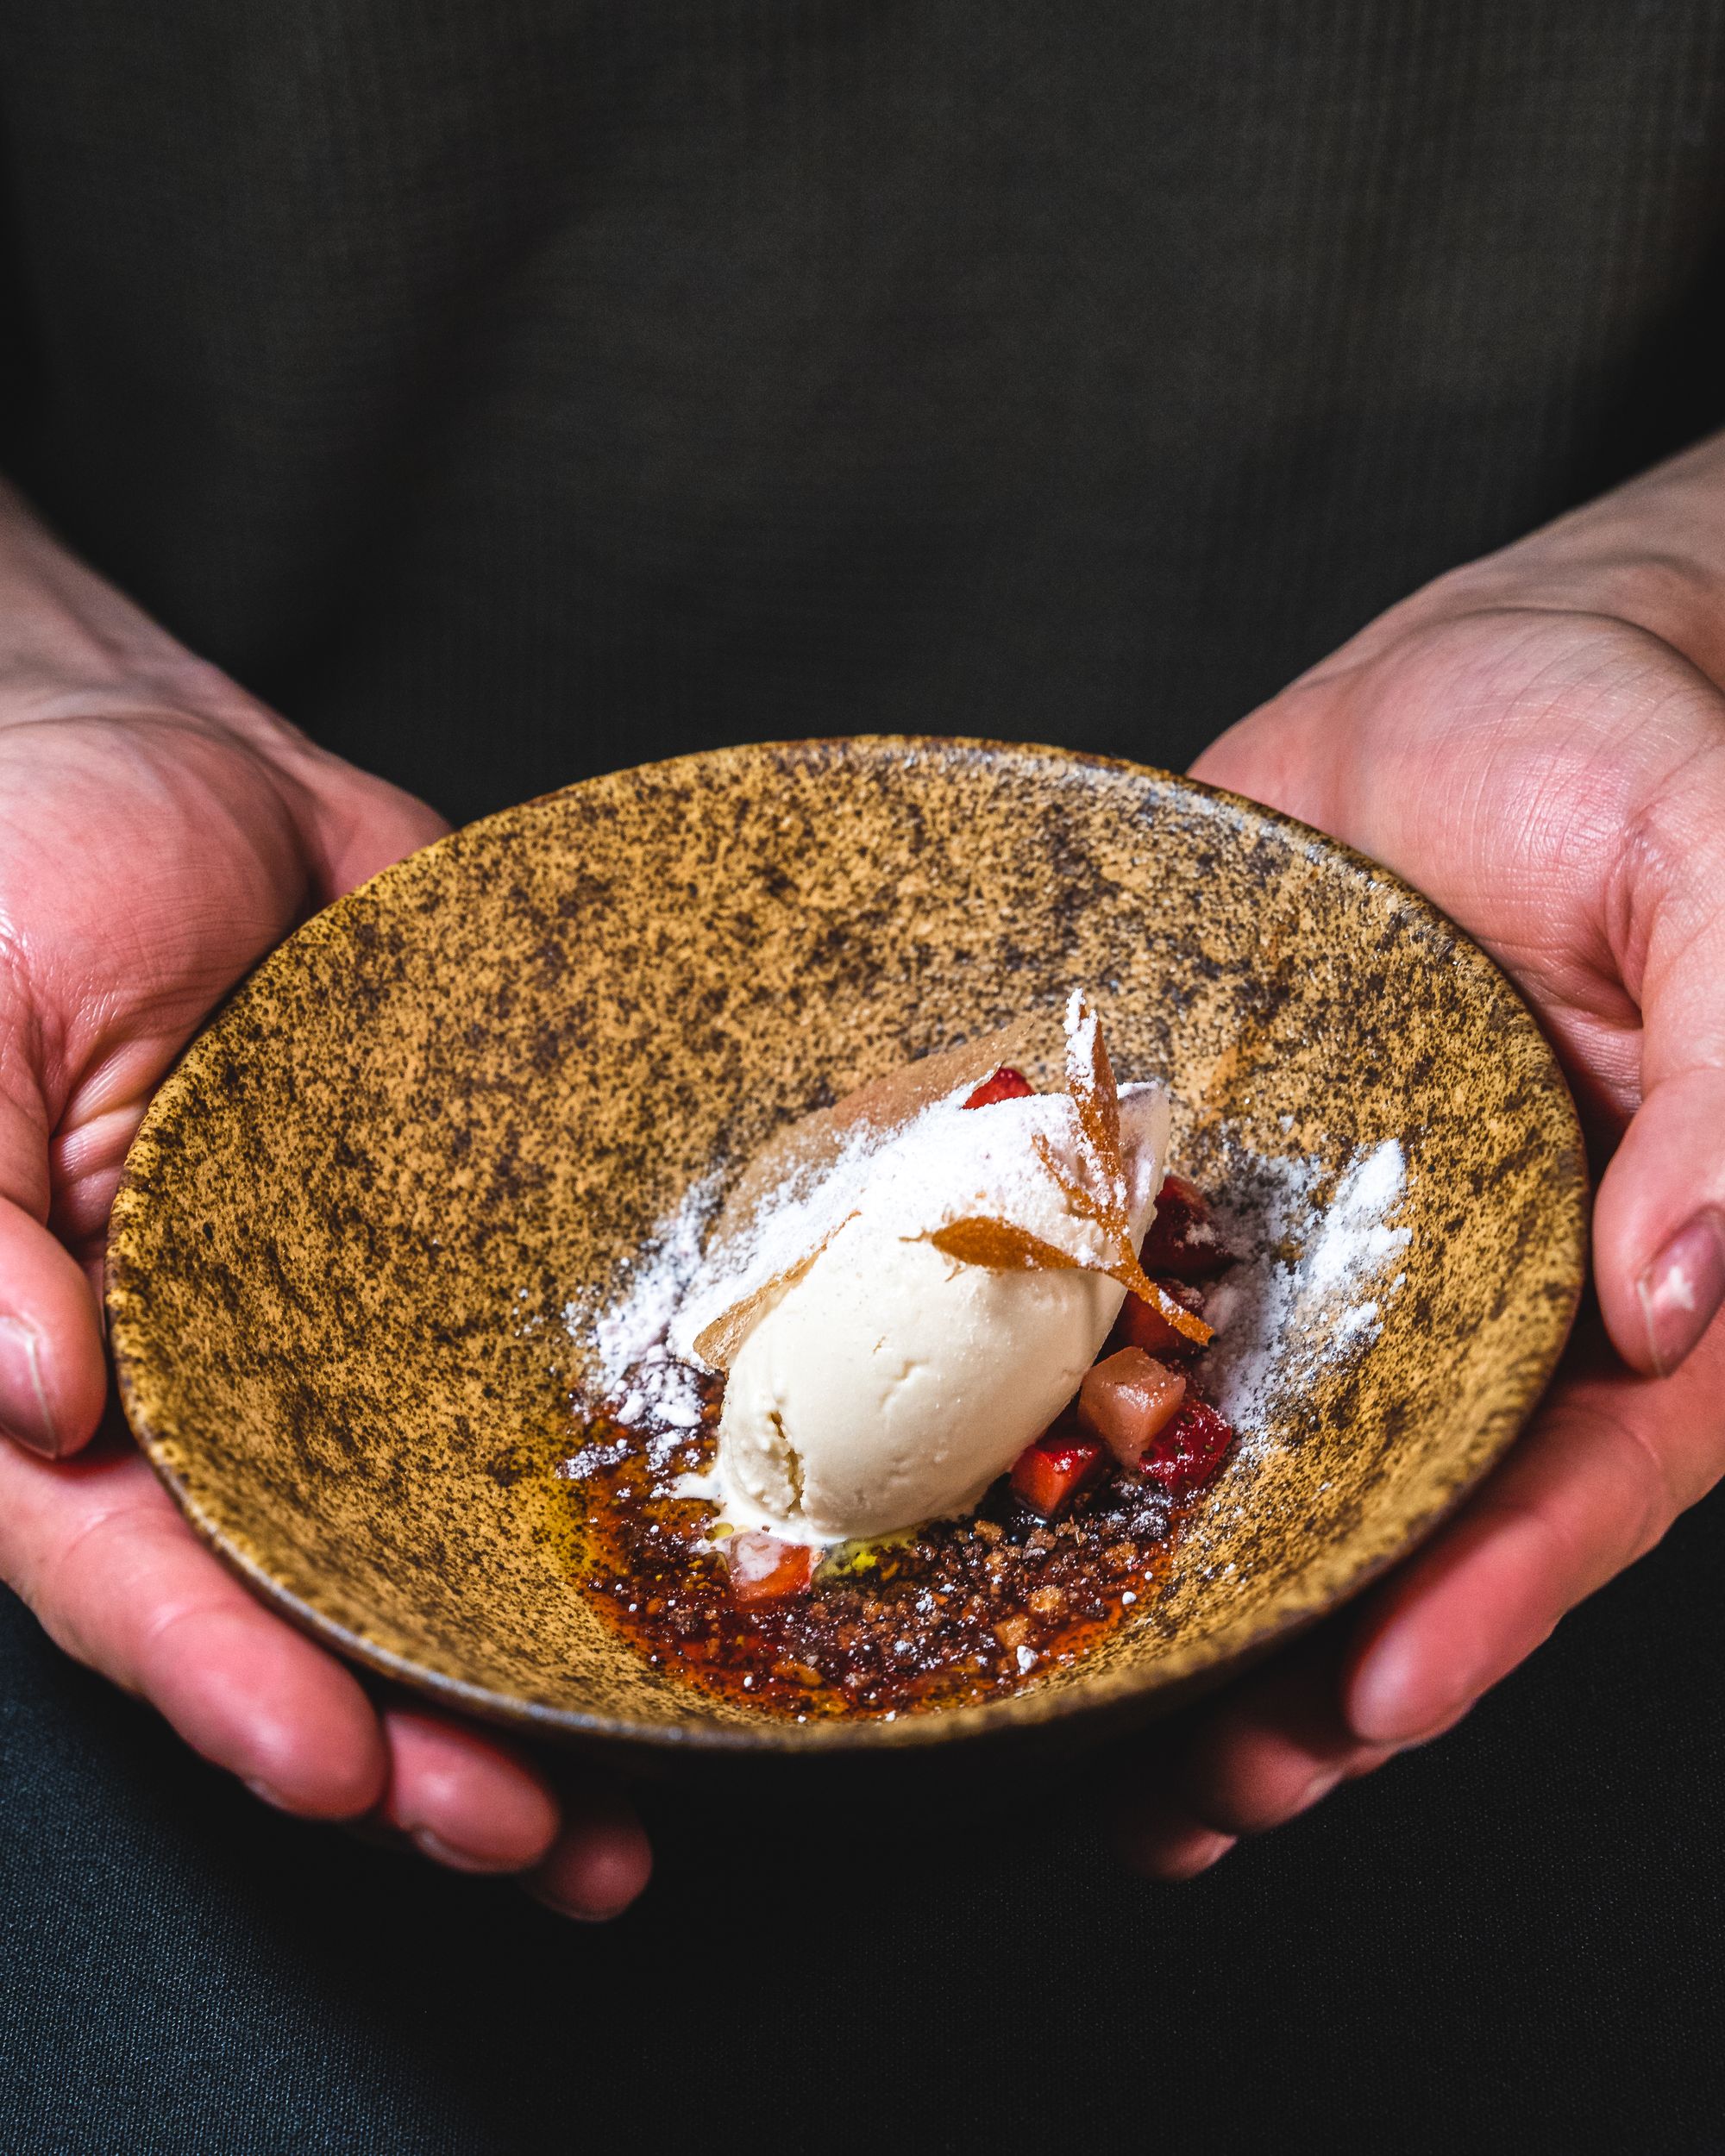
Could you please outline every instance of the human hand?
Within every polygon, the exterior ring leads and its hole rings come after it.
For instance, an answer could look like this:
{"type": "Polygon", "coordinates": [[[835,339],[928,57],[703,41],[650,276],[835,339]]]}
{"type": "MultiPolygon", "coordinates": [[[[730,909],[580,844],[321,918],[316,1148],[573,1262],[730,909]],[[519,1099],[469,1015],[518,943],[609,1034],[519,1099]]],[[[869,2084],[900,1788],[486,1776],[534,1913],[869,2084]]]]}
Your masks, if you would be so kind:
{"type": "Polygon", "coordinates": [[[278,1807],[308,1817],[381,1824],[457,1870],[522,1872],[534,1892],[574,1915],[612,1915],[640,1891],[650,1863],[642,1832],[615,1795],[592,1780],[556,1788],[522,1750],[440,1713],[373,1698],[348,1669],[260,1606],[196,1540],[109,1402],[99,1309],[107,1216],[127,1149],[153,1091],[204,1016],[245,972],[309,913],[445,828],[425,805],[318,749],[171,640],[54,543],[3,490],[0,493],[0,1571],[63,1649],[154,1705],[196,1749],[278,1807]]]}
{"type": "Polygon", "coordinates": [[[1184,1877],[1404,1748],[1445,1731],[1547,1636],[1564,1614],[1647,1551],[1725,1471],[1725,1327],[1712,1322],[1725,1294],[1725,451],[1710,445],[1515,547],[1427,586],[1220,738],[1195,765],[1195,775],[1283,809],[1383,861],[1433,898],[1500,962],[1536,1011],[1571,1079],[1602,1175],[1593,1215],[1593,1309],[1528,1431],[1454,1520],[1398,1571],[1339,1620],[1201,1709],[1174,1741],[1155,1792],[1123,1798],[1120,1829],[1128,1858],[1158,1877],[1184,1877]]]}

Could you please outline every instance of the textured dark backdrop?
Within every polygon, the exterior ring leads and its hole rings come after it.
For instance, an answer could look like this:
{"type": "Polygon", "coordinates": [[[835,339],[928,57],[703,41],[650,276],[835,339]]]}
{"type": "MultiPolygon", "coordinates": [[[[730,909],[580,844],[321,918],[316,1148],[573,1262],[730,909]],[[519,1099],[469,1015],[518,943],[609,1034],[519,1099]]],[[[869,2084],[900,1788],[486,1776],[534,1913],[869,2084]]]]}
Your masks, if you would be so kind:
{"type": "Polygon", "coordinates": [[[304,725],[463,813],[599,768],[720,740],[887,729],[1063,739],[1172,763],[1430,573],[1502,542],[1725,417],[1718,325],[1725,216],[1725,18],[1712,0],[9,0],[0,13],[0,141],[6,154],[13,395],[0,399],[0,454],[125,587],[304,725]]]}
{"type": "MultiPolygon", "coordinates": [[[[467,815],[606,766],[726,739],[891,727],[1040,737],[1175,761],[1430,572],[1500,542],[1725,417],[1719,314],[1725,212],[1725,14],[1703,0],[8,0],[0,23],[0,455],[86,550],[188,640],[327,740],[467,815]]],[[[1128,1883],[1084,1820],[1012,1791],[963,1838],[919,1817],[649,1800],[664,1857],[647,1902],[612,1932],[561,1927],[507,1889],[451,1879],[259,1810],[0,1608],[0,2147],[7,2156],[682,2148],[721,2137],[753,2147],[1725,2149],[1722,1508],[1716,1500],[1448,1739],[1177,1892],[1128,1883]]]]}

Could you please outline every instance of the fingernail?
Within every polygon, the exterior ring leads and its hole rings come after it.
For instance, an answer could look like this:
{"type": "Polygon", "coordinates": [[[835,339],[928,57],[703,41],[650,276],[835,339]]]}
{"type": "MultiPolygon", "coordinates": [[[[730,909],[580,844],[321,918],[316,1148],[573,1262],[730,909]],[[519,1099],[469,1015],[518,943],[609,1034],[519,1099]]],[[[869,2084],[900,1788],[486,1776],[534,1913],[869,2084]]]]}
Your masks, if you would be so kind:
{"type": "Polygon", "coordinates": [[[1238,1837],[1217,1833],[1194,1837],[1178,1850],[1170,1852],[1150,1866],[1164,1883],[1184,1883],[1212,1868],[1237,1846],[1238,1837]]]}
{"type": "Polygon", "coordinates": [[[1339,1767],[1327,1767],[1314,1775],[1284,1814],[1284,1821],[1298,1817],[1331,1794],[1346,1777],[1347,1770],[1339,1767]]]}
{"type": "Polygon", "coordinates": [[[1699,1214],[1675,1235],[1645,1270],[1637,1284],[1652,1362],[1659,1376],[1669,1376],[1696,1346],[1725,1300],[1725,1219],[1710,1209],[1699,1214]]]}
{"type": "Polygon", "coordinates": [[[612,1921],[618,1911],[602,1915],[580,1908],[558,1899],[531,1883],[524,1883],[524,1890],[537,1902],[557,1915],[582,1924],[599,1925],[612,1921]]]}
{"type": "Polygon", "coordinates": [[[272,1786],[261,1780],[246,1779],[243,1784],[252,1794],[271,1807],[285,1812],[292,1809],[288,1798],[272,1786]]]}
{"type": "Polygon", "coordinates": [[[42,1379],[39,1338],[34,1328],[21,1319],[0,1316],[0,1422],[13,1437],[31,1449],[51,1457],[59,1456],[61,1447],[59,1432],[42,1379]]]}
{"type": "Polygon", "coordinates": [[[1113,1821],[1114,1844],[1122,1860],[1132,1870],[1169,1883],[1194,1877],[1216,1863],[1235,1846],[1236,1837],[1207,1827],[1180,1807],[1161,1801],[1127,1798],[1113,1821]]]}
{"type": "Polygon", "coordinates": [[[433,1861],[451,1869],[474,1874],[505,1872],[520,1870],[521,1866],[511,1861],[499,1861],[462,1850],[447,1842],[430,1828],[411,1829],[409,1838],[420,1852],[433,1861]]]}
{"type": "Polygon", "coordinates": [[[1450,1670],[1440,1696],[1430,1681],[1423,1656],[1410,1656],[1401,1650],[1393,1632],[1364,1658],[1347,1691],[1347,1721],[1359,1739],[1374,1745],[1412,1743],[1461,1712],[1484,1683],[1476,1684],[1471,1671],[1460,1676],[1450,1670]]]}

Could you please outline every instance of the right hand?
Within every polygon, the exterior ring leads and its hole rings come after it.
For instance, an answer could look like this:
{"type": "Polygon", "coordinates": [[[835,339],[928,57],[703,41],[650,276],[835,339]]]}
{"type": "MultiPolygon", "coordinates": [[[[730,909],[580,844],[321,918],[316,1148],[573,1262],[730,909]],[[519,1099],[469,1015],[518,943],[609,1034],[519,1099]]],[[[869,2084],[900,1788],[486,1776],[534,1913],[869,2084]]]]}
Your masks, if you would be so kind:
{"type": "Polygon", "coordinates": [[[1336,835],[1422,889],[1502,965],[1542,1025],[1573,1087],[1602,1174],[1592,1219],[1591,1275],[1597,1298],[1526,1432],[1453,1518],[1345,1614],[1217,1696],[1190,1718],[1154,1786],[1134,1793],[1122,1826],[1133,1860],[1160,1877],[1183,1877],[1456,1721],[1541,1643],[1566,1614],[1640,1557],[1725,1470],[1725,437],[1719,438],[1403,601],[1208,748],[1195,771],[1336,835]]]}
{"type": "Polygon", "coordinates": [[[519,1748],[433,1710],[374,1700],[345,1666],[260,1605],[198,1542],[127,1434],[109,1399],[99,1294],[108,1215],[126,1151],[154,1090],[205,1015],[248,970],[308,914],[446,828],[426,805],[319,749],[172,642],[50,540],[0,489],[0,1572],[66,1651],[154,1705],[196,1749],[279,1808],[310,1817],[380,1823],[455,1869],[520,1872],[539,1896],[573,1915],[615,1915],[639,1892],[650,1866],[644,1836],[618,1798],[594,1782],[554,1787],[519,1748]]]}

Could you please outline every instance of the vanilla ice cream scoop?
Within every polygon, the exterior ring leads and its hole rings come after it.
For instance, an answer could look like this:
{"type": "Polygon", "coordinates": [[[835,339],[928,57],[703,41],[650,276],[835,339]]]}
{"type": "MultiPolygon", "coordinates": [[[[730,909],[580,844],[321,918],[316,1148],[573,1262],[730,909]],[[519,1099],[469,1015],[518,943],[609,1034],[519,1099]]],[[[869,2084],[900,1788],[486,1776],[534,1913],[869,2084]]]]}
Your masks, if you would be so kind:
{"type": "Polygon", "coordinates": [[[696,1285],[672,1330],[673,1351],[726,1370],[714,1495],[726,1521],[808,1544],[875,1536],[969,1508],[1072,1397],[1118,1314],[1164,1173],[1170,1112],[1157,1087],[1114,1088],[1095,1019],[1076,997],[1068,1014],[1068,1089],[965,1107],[976,1072],[939,1092],[940,1062],[902,1118],[840,1115],[821,1131],[814,1169],[791,1167],[778,1190],[753,1193],[750,1222],[696,1285]]]}

